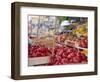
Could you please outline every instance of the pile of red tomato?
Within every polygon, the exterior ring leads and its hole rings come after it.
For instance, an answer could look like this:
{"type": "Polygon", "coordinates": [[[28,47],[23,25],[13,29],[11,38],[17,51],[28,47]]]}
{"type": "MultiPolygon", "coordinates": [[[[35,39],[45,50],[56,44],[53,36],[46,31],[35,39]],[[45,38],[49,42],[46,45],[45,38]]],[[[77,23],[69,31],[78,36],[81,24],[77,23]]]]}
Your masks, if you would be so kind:
{"type": "Polygon", "coordinates": [[[80,52],[82,51],[74,47],[64,46],[56,46],[53,48],[49,48],[44,45],[32,45],[34,46],[30,45],[28,47],[28,54],[29,58],[38,57],[42,57],[49,56],[50,57],[50,61],[48,65],[56,65],[71,64],[75,64],[80,63],[78,64],[83,63],[87,63],[87,56],[84,54],[80,52]]]}

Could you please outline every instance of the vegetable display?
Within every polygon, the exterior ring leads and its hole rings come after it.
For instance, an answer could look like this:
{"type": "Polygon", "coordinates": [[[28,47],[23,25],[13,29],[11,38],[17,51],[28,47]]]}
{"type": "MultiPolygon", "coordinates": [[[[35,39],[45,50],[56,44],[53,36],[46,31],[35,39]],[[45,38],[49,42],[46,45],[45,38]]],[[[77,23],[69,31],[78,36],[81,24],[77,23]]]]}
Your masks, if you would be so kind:
{"type": "Polygon", "coordinates": [[[43,65],[57,65],[74,64],[87,64],[88,62],[88,36],[87,19],[85,18],[78,18],[80,17],[76,18],[70,17],[69,18],[63,17],[54,18],[54,16],[52,20],[57,20],[55,21],[54,22],[50,20],[50,17],[49,17],[47,22],[45,21],[45,26],[43,26],[44,24],[40,23],[42,24],[41,28],[39,24],[39,28],[37,30],[37,34],[32,33],[30,34],[29,35],[28,53],[28,58],[44,57],[48,57],[49,61],[48,59],[49,62],[44,63],[43,65]],[[57,26],[50,26],[52,22],[52,24],[54,24],[58,23],[57,24],[57,26]],[[44,33],[43,29],[46,29],[44,33]],[[50,21],[50,25],[49,24],[50,21]],[[47,26],[46,24],[47,23],[47,26]],[[48,27],[45,27],[46,26],[48,27]]]}

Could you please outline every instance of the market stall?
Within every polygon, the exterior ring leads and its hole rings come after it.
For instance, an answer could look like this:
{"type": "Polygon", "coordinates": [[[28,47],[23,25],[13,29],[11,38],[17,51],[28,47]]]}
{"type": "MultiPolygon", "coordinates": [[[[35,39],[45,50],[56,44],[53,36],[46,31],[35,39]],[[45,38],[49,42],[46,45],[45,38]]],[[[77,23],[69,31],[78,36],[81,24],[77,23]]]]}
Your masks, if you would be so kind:
{"type": "MultiPolygon", "coordinates": [[[[59,17],[47,17],[48,20],[43,20],[41,24],[39,21],[40,25],[37,26],[39,26],[37,30],[36,29],[37,33],[36,34],[32,33],[28,34],[29,38],[28,50],[29,66],[37,65],[35,66],[46,65],[57,65],[74,64],[84,64],[88,63],[88,37],[87,35],[88,31],[87,26],[87,22],[85,18],[82,19],[78,21],[70,17],[69,16],[70,20],[67,20],[65,19],[60,22],[60,21],[59,17]],[[45,29],[45,33],[44,31],[45,29]]],[[[41,17],[37,17],[39,18],[41,17]]],[[[37,19],[39,20],[41,19],[37,19]]]]}

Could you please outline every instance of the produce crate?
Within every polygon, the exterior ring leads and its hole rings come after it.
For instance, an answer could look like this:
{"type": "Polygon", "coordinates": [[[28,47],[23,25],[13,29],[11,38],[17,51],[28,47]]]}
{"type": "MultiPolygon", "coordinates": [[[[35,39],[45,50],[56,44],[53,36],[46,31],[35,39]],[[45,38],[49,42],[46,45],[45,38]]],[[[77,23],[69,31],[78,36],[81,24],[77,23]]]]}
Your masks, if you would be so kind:
{"type": "Polygon", "coordinates": [[[29,58],[29,60],[28,65],[31,66],[37,65],[48,64],[50,61],[50,57],[48,56],[44,56],[46,57],[39,57],[29,58]]]}

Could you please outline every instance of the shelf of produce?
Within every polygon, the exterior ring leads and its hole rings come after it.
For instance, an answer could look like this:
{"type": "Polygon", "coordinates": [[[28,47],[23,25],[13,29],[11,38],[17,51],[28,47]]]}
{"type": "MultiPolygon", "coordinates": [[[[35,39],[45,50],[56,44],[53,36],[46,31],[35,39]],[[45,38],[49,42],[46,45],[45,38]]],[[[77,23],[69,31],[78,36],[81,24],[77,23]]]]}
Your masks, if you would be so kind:
{"type": "Polygon", "coordinates": [[[39,57],[29,58],[28,61],[29,59],[28,65],[31,66],[35,65],[48,64],[50,61],[50,57],[48,56],[44,56],[46,57],[39,57]]]}
{"type": "Polygon", "coordinates": [[[59,42],[55,42],[59,45],[66,45],[72,47],[73,47],[84,50],[88,50],[88,48],[85,48],[77,46],[74,41],[71,41],[67,40],[66,43],[59,42]],[[69,44],[69,42],[71,43],[73,44],[69,44]]]}

